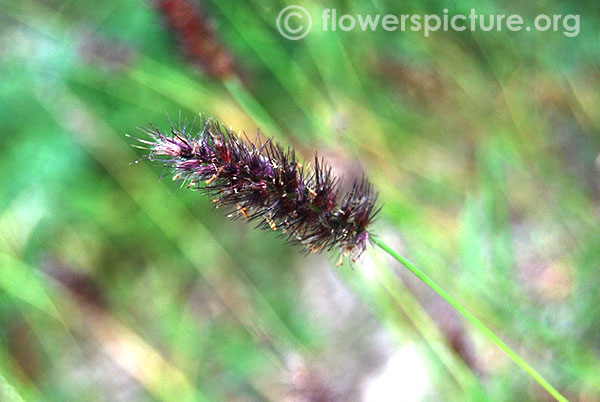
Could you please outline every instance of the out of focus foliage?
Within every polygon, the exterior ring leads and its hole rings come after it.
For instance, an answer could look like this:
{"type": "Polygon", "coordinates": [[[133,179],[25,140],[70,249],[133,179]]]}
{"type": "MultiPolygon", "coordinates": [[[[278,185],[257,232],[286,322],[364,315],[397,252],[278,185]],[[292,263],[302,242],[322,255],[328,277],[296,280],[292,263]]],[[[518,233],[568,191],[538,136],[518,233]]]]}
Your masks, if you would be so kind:
{"type": "Polygon", "coordinates": [[[486,322],[572,401],[600,401],[600,2],[500,2],[382,1],[302,2],[317,21],[324,6],[353,14],[435,14],[448,7],[451,13],[520,13],[527,19],[539,14],[581,14],[581,33],[572,39],[558,32],[436,32],[425,38],[421,32],[312,32],[302,41],[288,41],[277,33],[274,20],[285,4],[271,1],[189,0],[199,14],[200,36],[177,34],[154,3],[139,1],[0,1],[0,400],[68,400],[202,400],[344,400],[549,400],[550,396],[430,292],[374,250],[361,266],[335,268],[332,256],[305,256],[276,236],[227,219],[205,199],[175,187],[169,177],[158,181],[163,169],[145,162],[130,164],[142,155],[125,135],[148,122],[166,127],[166,113],[192,120],[198,111],[214,116],[253,136],[258,127],[309,156],[317,149],[348,179],[367,172],[385,205],[375,231],[406,254],[486,322]],[[191,39],[197,54],[210,56],[200,62],[185,47],[191,39]]]}

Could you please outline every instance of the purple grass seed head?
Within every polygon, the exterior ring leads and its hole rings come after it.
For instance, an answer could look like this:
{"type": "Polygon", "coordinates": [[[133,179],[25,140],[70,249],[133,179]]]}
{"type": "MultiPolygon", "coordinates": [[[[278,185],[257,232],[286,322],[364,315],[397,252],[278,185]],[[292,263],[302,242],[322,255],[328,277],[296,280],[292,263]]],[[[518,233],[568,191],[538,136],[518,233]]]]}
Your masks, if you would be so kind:
{"type": "Polygon", "coordinates": [[[293,149],[285,148],[269,139],[263,142],[244,139],[214,119],[201,117],[199,132],[195,133],[185,124],[171,124],[170,133],[166,133],[151,125],[142,129],[151,139],[136,139],[146,145],[149,152],[147,159],[159,162],[173,171],[174,179],[189,187],[212,197],[216,207],[227,207],[232,210],[231,217],[243,217],[250,221],[256,221],[261,229],[280,231],[290,243],[301,244],[307,252],[319,252],[323,250],[336,250],[340,253],[339,265],[346,255],[352,263],[358,260],[365,251],[369,238],[369,227],[379,210],[376,204],[377,196],[368,180],[364,178],[354,183],[350,191],[342,195],[338,185],[340,180],[332,174],[330,166],[316,155],[312,166],[303,167],[297,159],[293,149]]]}

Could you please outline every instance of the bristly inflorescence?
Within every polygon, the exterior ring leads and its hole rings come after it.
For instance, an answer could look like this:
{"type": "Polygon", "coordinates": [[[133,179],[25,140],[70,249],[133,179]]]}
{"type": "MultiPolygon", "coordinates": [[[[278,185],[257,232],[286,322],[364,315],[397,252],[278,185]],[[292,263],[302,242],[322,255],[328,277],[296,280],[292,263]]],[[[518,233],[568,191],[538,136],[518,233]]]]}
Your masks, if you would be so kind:
{"type": "Polygon", "coordinates": [[[302,244],[308,252],[336,249],[340,251],[340,264],[343,256],[348,256],[351,262],[356,261],[365,250],[370,236],[368,229],[378,211],[372,186],[365,178],[355,182],[350,190],[343,195],[339,189],[339,179],[333,176],[330,167],[316,155],[312,166],[303,167],[299,162],[292,147],[287,149],[269,139],[262,143],[258,138],[253,142],[246,137],[242,138],[219,122],[201,116],[200,129],[195,133],[185,124],[171,124],[170,132],[166,133],[151,125],[142,129],[151,139],[136,139],[149,148],[147,159],[160,162],[172,170],[175,179],[185,186],[211,196],[216,207],[229,207],[232,211],[230,217],[243,217],[249,220],[258,222],[258,227],[270,230],[281,230],[289,242],[302,244]]]}

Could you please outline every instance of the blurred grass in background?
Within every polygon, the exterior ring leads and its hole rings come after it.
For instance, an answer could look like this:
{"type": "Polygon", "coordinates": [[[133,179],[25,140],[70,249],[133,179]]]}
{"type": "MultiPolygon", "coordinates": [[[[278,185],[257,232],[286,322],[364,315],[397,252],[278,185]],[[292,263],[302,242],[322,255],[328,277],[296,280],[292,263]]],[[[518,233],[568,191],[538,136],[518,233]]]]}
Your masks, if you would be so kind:
{"type": "Polygon", "coordinates": [[[421,32],[312,32],[302,41],[286,41],[275,29],[275,18],[285,4],[270,1],[190,0],[215,30],[202,46],[226,62],[212,69],[183,55],[181,42],[155,7],[143,1],[14,1],[0,0],[0,182],[0,400],[165,400],[300,400],[313,401],[488,400],[493,401],[550,400],[550,396],[419,282],[375,251],[357,269],[336,268],[327,256],[304,256],[273,234],[255,231],[247,224],[229,221],[204,198],[175,188],[170,180],[157,181],[163,170],[148,163],[128,164],[141,156],[124,135],[151,121],[160,127],[167,125],[166,112],[192,120],[201,111],[252,135],[258,127],[309,157],[316,148],[348,179],[365,171],[374,182],[385,205],[375,231],[405,253],[507,341],[572,401],[600,401],[600,67],[599,2],[489,2],[393,1],[302,3],[317,20],[325,6],[350,14],[439,14],[446,7],[453,13],[520,13],[527,20],[538,14],[581,14],[581,34],[571,39],[558,32],[438,32],[425,39],[421,32]]]}

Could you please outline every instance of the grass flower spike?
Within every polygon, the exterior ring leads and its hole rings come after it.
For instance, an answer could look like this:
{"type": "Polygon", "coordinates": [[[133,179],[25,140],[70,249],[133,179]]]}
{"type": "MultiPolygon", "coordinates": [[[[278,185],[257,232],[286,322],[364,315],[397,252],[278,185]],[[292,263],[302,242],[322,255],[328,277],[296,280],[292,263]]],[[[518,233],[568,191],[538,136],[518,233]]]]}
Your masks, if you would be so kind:
{"type": "Polygon", "coordinates": [[[166,26],[179,43],[181,50],[185,55],[189,62],[197,66],[206,73],[220,79],[226,78],[234,74],[234,65],[232,56],[219,40],[214,31],[211,20],[203,11],[196,2],[188,0],[153,0],[151,3],[162,16],[166,26]]]}
{"type": "Polygon", "coordinates": [[[313,165],[304,167],[298,160],[292,148],[285,148],[269,139],[262,144],[258,138],[253,142],[246,137],[242,138],[218,121],[201,117],[200,131],[195,133],[186,125],[171,123],[170,132],[166,133],[151,125],[142,129],[152,140],[136,139],[150,148],[148,159],[161,162],[173,172],[173,178],[188,187],[211,196],[216,207],[227,207],[233,212],[228,215],[234,218],[242,216],[248,220],[258,222],[258,227],[269,230],[280,230],[289,242],[302,244],[307,252],[318,252],[322,250],[338,250],[340,255],[339,265],[346,255],[352,263],[362,255],[369,240],[368,228],[377,212],[375,195],[370,183],[365,179],[355,182],[350,191],[342,195],[339,189],[339,179],[333,176],[329,165],[315,154],[313,165]]]}

